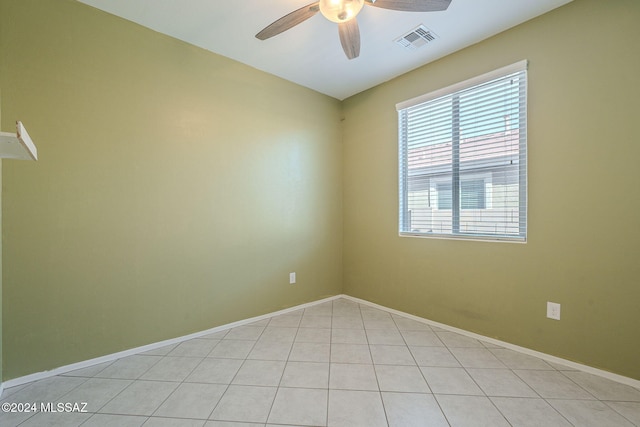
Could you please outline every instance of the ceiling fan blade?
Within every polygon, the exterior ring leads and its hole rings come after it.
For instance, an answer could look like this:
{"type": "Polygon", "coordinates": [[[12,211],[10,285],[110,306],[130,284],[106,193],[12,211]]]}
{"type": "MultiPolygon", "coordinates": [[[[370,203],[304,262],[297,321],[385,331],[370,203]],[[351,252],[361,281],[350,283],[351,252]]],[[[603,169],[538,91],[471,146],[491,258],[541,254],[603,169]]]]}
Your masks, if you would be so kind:
{"type": "Polygon", "coordinates": [[[449,7],[451,0],[365,0],[365,4],[386,9],[413,12],[421,12],[444,11],[449,7]]]}
{"type": "Polygon", "coordinates": [[[265,40],[281,33],[299,24],[315,15],[319,10],[319,2],[315,2],[294,11],[282,17],[266,27],[254,36],[261,40],[265,40]]]}
{"type": "Polygon", "coordinates": [[[344,52],[349,60],[353,59],[359,56],[360,50],[360,34],[357,19],[354,17],[348,21],[338,24],[340,39],[344,52]]]}

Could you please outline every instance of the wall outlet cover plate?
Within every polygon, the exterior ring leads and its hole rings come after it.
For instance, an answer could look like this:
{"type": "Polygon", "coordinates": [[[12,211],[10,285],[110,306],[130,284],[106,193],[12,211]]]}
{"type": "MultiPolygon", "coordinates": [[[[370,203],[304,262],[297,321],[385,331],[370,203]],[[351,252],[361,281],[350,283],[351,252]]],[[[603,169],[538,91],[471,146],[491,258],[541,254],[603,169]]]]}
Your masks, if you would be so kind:
{"type": "Polygon", "coordinates": [[[557,303],[549,302],[547,302],[547,317],[556,320],[560,320],[561,305],[557,303]]]}

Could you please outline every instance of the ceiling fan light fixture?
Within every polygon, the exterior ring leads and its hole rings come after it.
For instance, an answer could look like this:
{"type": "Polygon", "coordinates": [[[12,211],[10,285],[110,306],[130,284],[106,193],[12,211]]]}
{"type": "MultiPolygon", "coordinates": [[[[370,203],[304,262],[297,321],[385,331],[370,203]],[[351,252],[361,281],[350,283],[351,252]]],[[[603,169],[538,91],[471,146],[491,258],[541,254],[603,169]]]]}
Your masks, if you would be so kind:
{"type": "Polygon", "coordinates": [[[346,22],[354,18],[360,12],[364,5],[364,0],[320,0],[319,3],[320,12],[329,20],[336,23],[341,23],[346,22]]]}

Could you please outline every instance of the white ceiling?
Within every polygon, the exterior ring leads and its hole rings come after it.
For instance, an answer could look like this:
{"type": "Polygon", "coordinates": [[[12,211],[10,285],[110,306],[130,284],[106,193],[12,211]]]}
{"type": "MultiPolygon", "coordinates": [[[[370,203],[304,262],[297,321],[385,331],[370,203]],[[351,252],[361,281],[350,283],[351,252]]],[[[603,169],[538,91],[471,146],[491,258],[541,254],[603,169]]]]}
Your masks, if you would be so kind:
{"type": "Polygon", "coordinates": [[[265,41],[260,41],[254,37],[260,30],[282,16],[312,2],[312,0],[78,0],[87,4],[160,32],[283,78],[341,100],[496,34],[572,1],[568,0],[453,0],[447,11],[422,13],[393,11],[365,5],[358,18],[361,35],[361,56],[352,60],[346,59],[339,40],[337,25],[324,18],[320,13],[286,32],[265,41]],[[394,41],[420,24],[424,25],[438,36],[436,40],[416,50],[408,50],[398,45],[394,41]]]}

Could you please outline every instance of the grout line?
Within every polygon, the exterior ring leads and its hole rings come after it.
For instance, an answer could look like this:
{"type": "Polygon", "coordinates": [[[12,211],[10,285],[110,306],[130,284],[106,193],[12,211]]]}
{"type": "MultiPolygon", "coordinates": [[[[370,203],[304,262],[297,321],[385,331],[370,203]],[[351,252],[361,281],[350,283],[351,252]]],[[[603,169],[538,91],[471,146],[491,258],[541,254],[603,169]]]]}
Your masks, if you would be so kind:
{"type": "Polygon", "coordinates": [[[613,402],[607,401],[600,401],[603,403],[610,409],[632,424],[633,426],[634,422],[632,420],[620,412],[612,406],[609,404],[613,402]]]}
{"type": "MultiPolygon", "coordinates": [[[[213,350],[219,344],[221,340],[218,341],[212,348],[208,353],[208,354],[201,358],[200,362],[195,365],[184,377],[179,383],[177,387],[164,399],[152,413],[149,417],[153,417],[156,412],[168,401],[185,382],[188,377],[206,360],[208,356],[213,350]]],[[[179,344],[168,352],[163,358],[164,360],[168,357],[177,357],[175,356],[170,356],[172,352],[176,350],[180,345],[179,344]]],[[[136,381],[146,374],[150,370],[163,360],[159,360],[158,362],[148,369],[139,377],[136,381]]],[[[218,400],[219,401],[227,390],[228,385],[218,400]]],[[[188,356],[178,356],[181,357],[190,357],[188,356]]],[[[210,412],[208,418],[211,414],[210,412]]]]}
{"type": "MultiPolygon", "coordinates": [[[[299,326],[302,320],[302,316],[300,316],[300,319],[296,328],[296,332],[295,333],[287,356],[284,362],[284,366],[277,385],[275,387],[275,393],[265,420],[265,426],[269,421],[269,419],[273,410],[277,396],[281,386],[283,377],[285,372],[295,344],[295,340],[298,334],[300,328],[299,326]]],[[[275,340],[274,343],[278,343],[275,340]]]]}
{"type": "Polygon", "coordinates": [[[566,371],[556,371],[558,372],[564,377],[591,396],[596,400],[603,400],[599,398],[593,393],[592,393],[584,387],[572,379],[570,376],[566,375],[566,371]]]}
{"type": "Polygon", "coordinates": [[[382,392],[378,375],[378,371],[373,356],[371,348],[371,344],[369,340],[369,334],[368,336],[366,325],[364,321],[364,317],[362,315],[362,305],[359,303],[358,307],[360,315],[360,319],[362,320],[363,324],[364,333],[367,346],[371,360],[371,364],[376,379],[377,389],[377,393],[380,400],[387,425],[389,425],[389,418],[382,394],[382,392]]]}
{"type": "MultiPolygon", "coordinates": [[[[264,332],[266,325],[260,334],[256,339],[244,358],[242,362],[231,379],[229,380],[229,384],[225,384],[225,389],[221,396],[211,410],[206,420],[210,420],[213,414],[217,408],[227,392],[231,386],[238,373],[242,368],[248,359],[249,355],[256,345],[260,337],[264,332]]],[[[225,338],[231,329],[228,329],[226,333],[221,340],[225,338]]],[[[226,341],[235,341],[230,339],[226,341]]],[[[210,353],[215,349],[215,346],[210,353]]]]}
{"type": "MultiPolygon", "coordinates": [[[[573,425],[574,425],[566,416],[557,409],[549,402],[550,398],[542,398],[543,401],[554,411],[563,419],[567,421],[568,424],[573,425]]],[[[564,399],[556,399],[559,400],[566,400],[564,399]]]]}
{"type": "MultiPolygon", "coordinates": [[[[130,381],[130,383],[111,398],[107,400],[104,404],[95,410],[94,415],[99,413],[99,411],[115,399],[137,381],[147,372],[154,366],[162,360],[166,355],[161,357],[154,363],[150,366],[143,372],[135,378],[131,379],[126,378],[124,379],[118,378],[114,378],[96,377],[101,373],[108,368],[117,362],[117,360],[112,362],[106,367],[99,372],[95,374],[91,377],[86,380],[88,381],[95,378],[99,379],[112,380],[117,380],[130,381]]],[[[85,424],[88,420],[82,423],[85,424]]]]}
{"type": "Polygon", "coordinates": [[[326,425],[330,424],[329,423],[329,418],[330,398],[331,392],[330,394],[331,387],[330,389],[331,379],[331,372],[333,344],[333,308],[335,300],[331,302],[330,324],[329,335],[329,361],[328,365],[327,388],[327,394],[326,417],[326,425]]]}

